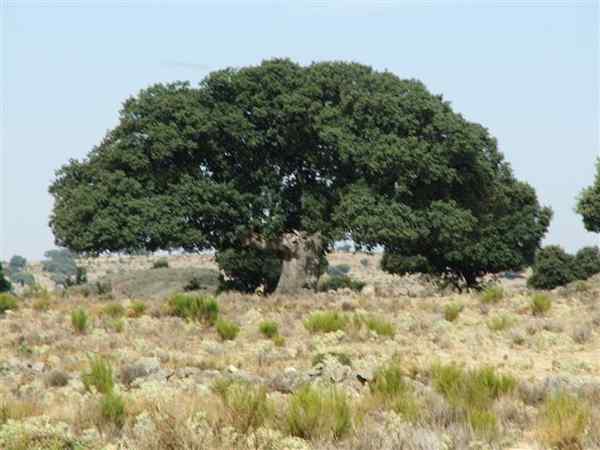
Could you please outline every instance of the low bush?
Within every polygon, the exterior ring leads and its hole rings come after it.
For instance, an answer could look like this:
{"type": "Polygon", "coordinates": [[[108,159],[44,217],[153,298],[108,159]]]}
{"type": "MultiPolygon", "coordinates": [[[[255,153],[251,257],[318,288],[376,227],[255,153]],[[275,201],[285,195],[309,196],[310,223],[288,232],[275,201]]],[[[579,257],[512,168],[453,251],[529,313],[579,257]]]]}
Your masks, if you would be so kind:
{"type": "Polygon", "coordinates": [[[328,275],[332,277],[342,277],[348,274],[351,270],[351,266],[348,264],[341,264],[337,265],[329,266],[327,270],[328,275]]]}
{"type": "Polygon", "coordinates": [[[170,298],[168,305],[171,315],[190,320],[204,321],[212,325],[217,321],[219,313],[219,306],[217,302],[213,297],[207,296],[195,296],[187,294],[178,294],[170,298]]]}
{"type": "Polygon", "coordinates": [[[537,316],[541,316],[546,314],[551,308],[552,304],[552,299],[548,295],[541,293],[535,293],[531,298],[531,306],[532,314],[537,316]]]}
{"type": "Polygon", "coordinates": [[[11,274],[11,279],[13,282],[18,284],[22,286],[31,286],[35,284],[35,280],[34,276],[30,273],[26,272],[18,272],[11,274]]]}
{"type": "Polygon", "coordinates": [[[481,296],[481,302],[484,304],[495,304],[501,301],[504,297],[504,290],[502,286],[490,286],[484,290],[481,296]]]}
{"type": "Polygon", "coordinates": [[[9,310],[16,310],[18,307],[17,299],[13,296],[9,294],[5,293],[1,293],[0,296],[0,314],[2,314],[9,310]]]}
{"type": "Polygon", "coordinates": [[[71,312],[71,323],[75,331],[80,334],[85,333],[88,325],[88,316],[85,310],[79,308],[71,312]]]}
{"type": "Polygon", "coordinates": [[[152,264],[152,268],[155,269],[169,268],[169,263],[167,258],[165,257],[163,257],[158,259],[152,264]]]}
{"type": "Polygon", "coordinates": [[[395,336],[396,331],[395,327],[393,323],[381,317],[373,315],[369,315],[364,318],[364,323],[368,329],[376,333],[380,336],[393,337],[395,336]]]}
{"type": "Polygon", "coordinates": [[[348,317],[337,312],[330,311],[328,312],[317,312],[313,313],[304,321],[304,325],[307,330],[312,333],[324,333],[333,332],[344,329],[348,323],[348,317]]]}
{"type": "Polygon", "coordinates": [[[281,347],[285,346],[285,339],[283,336],[279,335],[278,335],[273,338],[273,342],[276,347],[281,347]]]}
{"type": "Polygon", "coordinates": [[[113,391],[114,386],[113,373],[112,368],[109,361],[99,356],[94,357],[90,357],[89,361],[90,367],[89,371],[82,373],[81,378],[86,390],[91,391],[93,386],[98,393],[107,394],[113,391]]]}
{"type": "Polygon", "coordinates": [[[271,339],[275,337],[279,334],[279,327],[277,322],[273,321],[263,321],[259,326],[259,330],[264,337],[271,339]]]}
{"type": "Polygon", "coordinates": [[[126,416],[125,411],[125,403],[122,396],[110,391],[104,395],[100,401],[100,410],[102,418],[116,427],[120,429],[124,425],[126,416]]]}
{"type": "Polygon", "coordinates": [[[445,319],[450,322],[454,322],[459,316],[463,309],[463,305],[456,303],[451,303],[446,305],[443,312],[444,316],[445,319]]]}
{"type": "Polygon", "coordinates": [[[490,330],[495,331],[503,331],[508,329],[514,325],[514,320],[510,316],[506,315],[501,315],[493,318],[488,322],[488,326],[490,330]]]}
{"type": "Polygon", "coordinates": [[[564,450],[584,449],[582,442],[585,431],[590,419],[590,409],[584,402],[575,396],[564,392],[558,392],[553,395],[548,397],[543,404],[540,412],[537,430],[540,438],[549,448],[564,450]]]}
{"type": "Polygon", "coordinates": [[[44,380],[46,386],[51,387],[63,387],[67,385],[69,381],[70,377],[66,373],[56,369],[49,371],[44,380]]]}
{"type": "Polygon", "coordinates": [[[307,385],[294,392],[290,399],[286,419],[288,431],[291,435],[308,440],[316,440],[329,437],[335,440],[339,439],[346,435],[352,428],[352,414],[350,402],[344,393],[334,387],[322,387],[307,385]]]}
{"type": "Polygon", "coordinates": [[[345,275],[340,276],[329,276],[322,278],[319,282],[318,287],[318,291],[325,292],[347,288],[357,292],[359,292],[365,287],[366,283],[359,281],[353,279],[345,275]]]}
{"type": "Polygon", "coordinates": [[[218,319],[215,325],[217,332],[222,340],[234,340],[237,336],[239,334],[240,328],[236,323],[223,319],[218,319]]]}
{"type": "Polygon", "coordinates": [[[125,308],[121,304],[117,303],[109,303],[102,308],[102,314],[111,318],[116,319],[123,317],[126,313],[125,308]]]}

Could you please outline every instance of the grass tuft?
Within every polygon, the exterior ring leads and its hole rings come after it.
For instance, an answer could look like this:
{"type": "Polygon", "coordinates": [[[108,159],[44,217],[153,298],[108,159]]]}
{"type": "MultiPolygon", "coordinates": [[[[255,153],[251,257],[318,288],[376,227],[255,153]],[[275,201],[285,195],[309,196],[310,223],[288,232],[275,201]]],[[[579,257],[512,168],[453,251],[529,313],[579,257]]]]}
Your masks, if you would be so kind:
{"type": "Polygon", "coordinates": [[[234,340],[237,336],[239,334],[240,328],[237,324],[231,321],[224,319],[218,319],[215,325],[217,332],[222,340],[234,340]]]}
{"type": "Polygon", "coordinates": [[[485,289],[482,294],[481,299],[481,303],[486,304],[496,304],[500,302],[504,297],[504,290],[502,286],[495,285],[497,286],[491,286],[485,289]]]}
{"type": "Polygon", "coordinates": [[[542,316],[546,314],[551,308],[552,304],[552,300],[547,294],[541,293],[537,293],[532,296],[531,301],[531,306],[532,314],[536,316],[542,316]]]}
{"type": "Polygon", "coordinates": [[[114,384],[112,368],[109,362],[100,356],[90,357],[90,367],[89,371],[82,373],[81,378],[84,385],[87,391],[91,391],[93,386],[98,393],[107,394],[113,391],[114,384]]]}
{"type": "Polygon", "coordinates": [[[549,448],[563,450],[578,450],[584,448],[582,441],[586,428],[590,420],[591,415],[589,407],[581,400],[575,396],[564,392],[558,392],[546,399],[541,409],[539,421],[537,429],[539,437],[549,448]]]}
{"type": "Polygon", "coordinates": [[[72,326],[77,333],[81,334],[85,333],[86,329],[87,329],[89,320],[86,311],[81,308],[79,308],[71,312],[71,322],[72,326]]]}
{"type": "Polygon", "coordinates": [[[332,311],[325,312],[316,312],[310,315],[308,319],[304,323],[306,329],[312,333],[324,333],[333,332],[344,329],[348,323],[348,319],[345,315],[332,311]]]}
{"type": "Polygon", "coordinates": [[[451,303],[447,305],[446,305],[444,309],[444,317],[447,321],[452,322],[454,322],[459,316],[463,309],[463,305],[456,303],[451,303]]]}
{"type": "Polygon", "coordinates": [[[177,294],[169,300],[168,306],[171,315],[190,320],[203,321],[213,325],[217,321],[219,314],[219,306],[217,302],[213,297],[207,296],[197,296],[185,294],[177,294]]]}
{"type": "Polygon", "coordinates": [[[259,330],[263,336],[269,339],[273,339],[275,337],[279,335],[279,326],[277,322],[273,321],[263,321],[259,326],[259,330]]]}

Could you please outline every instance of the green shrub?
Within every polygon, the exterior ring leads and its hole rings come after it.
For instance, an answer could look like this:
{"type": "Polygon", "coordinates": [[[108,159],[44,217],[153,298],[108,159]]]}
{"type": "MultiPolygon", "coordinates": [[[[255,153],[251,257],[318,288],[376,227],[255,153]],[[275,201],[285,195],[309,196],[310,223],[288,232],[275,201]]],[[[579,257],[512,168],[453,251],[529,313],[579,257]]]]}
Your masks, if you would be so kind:
{"type": "Polygon", "coordinates": [[[210,324],[214,324],[217,321],[219,313],[219,306],[217,302],[213,297],[205,296],[196,296],[185,294],[177,294],[171,298],[168,305],[172,315],[190,320],[204,321],[210,324]]]}
{"type": "Polygon", "coordinates": [[[537,316],[538,315],[544,315],[551,309],[552,303],[552,299],[548,295],[541,293],[535,293],[531,298],[531,306],[532,314],[537,316]]]}
{"type": "Polygon", "coordinates": [[[125,414],[125,402],[121,396],[111,391],[109,391],[104,395],[100,401],[100,409],[103,419],[111,423],[118,428],[122,428],[125,422],[126,415],[125,414]]]}
{"type": "Polygon", "coordinates": [[[352,364],[350,356],[348,354],[341,352],[329,352],[327,353],[319,353],[314,356],[312,360],[312,365],[314,366],[318,364],[322,364],[327,357],[331,357],[337,360],[341,364],[352,368],[352,364]]]}
{"type": "Polygon", "coordinates": [[[463,305],[455,303],[451,303],[447,305],[446,305],[444,309],[444,317],[447,321],[452,322],[454,322],[459,316],[463,309],[463,305]]]}
{"type": "Polygon", "coordinates": [[[273,338],[273,342],[275,346],[279,347],[283,347],[285,344],[285,339],[283,336],[279,335],[278,335],[273,338]]]}
{"type": "Polygon", "coordinates": [[[540,412],[538,427],[538,434],[542,440],[549,448],[563,450],[580,449],[584,448],[582,441],[587,425],[589,424],[591,415],[589,407],[577,397],[564,392],[558,392],[553,395],[546,398],[540,412]]]}
{"type": "Polygon", "coordinates": [[[136,301],[131,304],[130,309],[130,316],[133,317],[141,317],[145,312],[147,308],[146,304],[144,302],[140,301],[136,301]]]}
{"type": "Polygon", "coordinates": [[[83,333],[86,331],[88,324],[88,316],[85,310],[79,308],[71,312],[71,323],[75,331],[79,333],[83,333]]]}
{"type": "Polygon", "coordinates": [[[552,245],[545,247],[538,251],[535,257],[535,261],[532,267],[533,273],[528,280],[528,285],[533,288],[550,290],[560,286],[563,286],[575,280],[577,277],[574,266],[575,262],[573,256],[568,254],[559,246],[552,245]]]}
{"type": "Polygon", "coordinates": [[[110,329],[117,333],[121,333],[124,331],[125,327],[125,321],[121,318],[113,318],[107,324],[110,329]]]}
{"type": "Polygon", "coordinates": [[[2,314],[9,310],[16,310],[18,307],[17,299],[13,296],[9,294],[5,293],[0,293],[0,314],[2,314]]]}
{"type": "Polygon", "coordinates": [[[109,303],[102,308],[102,314],[110,317],[115,319],[120,318],[124,316],[126,312],[125,308],[120,304],[118,303],[109,303]]]}
{"type": "Polygon", "coordinates": [[[155,269],[168,268],[169,266],[169,262],[167,258],[165,257],[163,257],[158,259],[153,263],[152,268],[155,269]]]}
{"type": "Polygon", "coordinates": [[[228,417],[233,427],[237,430],[243,433],[256,429],[264,425],[265,421],[272,416],[273,410],[267,398],[267,392],[264,386],[255,386],[242,382],[226,382],[214,388],[220,396],[228,413],[228,417]]]}
{"type": "Polygon", "coordinates": [[[394,411],[405,419],[411,422],[416,422],[419,418],[421,414],[421,409],[414,394],[414,389],[405,381],[403,373],[400,367],[397,363],[393,363],[376,371],[373,380],[369,385],[372,395],[387,408],[394,411]]]}
{"type": "Polygon", "coordinates": [[[271,339],[278,335],[279,333],[279,327],[277,322],[273,321],[263,321],[259,326],[259,331],[267,338],[271,339]]]}
{"type": "Polygon", "coordinates": [[[316,333],[320,332],[325,333],[332,332],[344,329],[348,323],[348,318],[344,315],[337,312],[329,311],[331,312],[316,312],[311,314],[308,319],[305,320],[304,324],[306,329],[312,333],[316,333]]]}
{"type": "Polygon", "coordinates": [[[504,297],[504,290],[502,286],[491,286],[486,288],[482,294],[481,298],[481,302],[485,304],[495,304],[501,301],[504,297]]]}
{"type": "Polygon", "coordinates": [[[493,331],[502,331],[507,329],[513,326],[514,320],[510,316],[506,315],[502,315],[492,318],[488,323],[488,327],[493,331]]]}
{"type": "Polygon", "coordinates": [[[340,276],[330,276],[323,278],[319,281],[318,288],[319,291],[324,292],[346,288],[348,288],[354,291],[359,292],[363,289],[366,283],[360,281],[354,280],[347,276],[344,275],[340,276]]]}
{"type": "Polygon", "coordinates": [[[215,325],[217,332],[222,340],[234,340],[237,336],[239,334],[240,328],[236,323],[223,319],[218,319],[215,325]]]}
{"type": "Polygon", "coordinates": [[[431,370],[432,380],[434,388],[445,397],[452,408],[458,413],[463,416],[474,430],[482,435],[489,436],[496,433],[496,417],[489,411],[495,400],[515,390],[517,385],[517,380],[510,376],[497,374],[493,368],[484,368],[467,371],[456,365],[434,365],[431,370]]]}
{"type": "Polygon", "coordinates": [[[290,398],[286,420],[289,433],[294,436],[309,440],[316,440],[326,437],[330,437],[336,440],[341,438],[351,430],[352,424],[352,415],[350,403],[345,394],[334,387],[320,387],[308,385],[296,391],[290,398]]]}
{"type": "Polygon", "coordinates": [[[90,371],[82,373],[81,378],[86,390],[91,391],[92,386],[98,393],[107,394],[113,392],[114,384],[112,368],[109,361],[99,356],[90,357],[89,361],[90,365],[90,371]]]}
{"type": "Polygon", "coordinates": [[[386,320],[383,318],[372,315],[370,315],[364,318],[364,322],[368,329],[376,333],[381,336],[394,337],[396,331],[394,326],[391,322],[386,320]]]}
{"type": "Polygon", "coordinates": [[[184,291],[196,291],[204,289],[207,287],[205,277],[195,275],[185,284],[184,289],[184,291]]]}
{"type": "Polygon", "coordinates": [[[386,250],[383,255],[380,264],[382,270],[389,273],[403,275],[411,273],[425,273],[425,274],[433,272],[433,269],[425,257],[419,256],[408,256],[392,253],[386,250]]]}
{"type": "Polygon", "coordinates": [[[574,261],[574,269],[576,278],[580,280],[585,280],[598,273],[600,273],[600,250],[596,245],[591,247],[586,247],[582,248],[575,254],[574,261]]]}

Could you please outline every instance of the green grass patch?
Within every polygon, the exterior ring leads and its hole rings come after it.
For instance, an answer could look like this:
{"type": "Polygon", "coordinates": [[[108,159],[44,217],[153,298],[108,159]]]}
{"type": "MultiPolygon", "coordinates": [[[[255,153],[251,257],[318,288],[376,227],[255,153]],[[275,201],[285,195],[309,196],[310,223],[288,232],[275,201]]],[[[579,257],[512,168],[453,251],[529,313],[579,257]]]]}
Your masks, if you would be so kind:
{"type": "Polygon", "coordinates": [[[86,332],[88,325],[89,320],[86,310],[79,308],[71,312],[71,323],[73,328],[77,333],[82,334],[86,332]]]}
{"type": "Polygon", "coordinates": [[[113,372],[109,361],[99,356],[91,357],[89,361],[90,365],[89,371],[82,373],[81,378],[86,390],[91,391],[93,387],[98,392],[104,394],[112,393],[114,386],[113,372]]]}
{"type": "Polygon", "coordinates": [[[171,315],[190,320],[201,321],[211,324],[215,324],[219,315],[219,306],[216,300],[210,296],[198,296],[186,294],[178,294],[170,298],[168,305],[169,309],[171,315]]]}
{"type": "Polygon", "coordinates": [[[512,327],[515,323],[514,319],[507,315],[501,315],[492,318],[487,324],[489,329],[496,332],[503,331],[508,329],[512,327]]]}
{"type": "Polygon", "coordinates": [[[102,308],[102,315],[104,315],[116,319],[123,317],[126,313],[125,308],[121,304],[117,303],[109,303],[102,308]]]}
{"type": "Polygon", "coordinates": [[[319,440],[327,437],[337,440],[349,433],[352,427],[352,414],[351,405],[346,395],[334,387],[323,387],[307,385],[294,392],[290,399],[286,419],[289,434],[308,440],[319,440]]]}
{"type": "Polygon", "coordinates": [[[224,319],[218,319],[215,325],[217,332],[222,340],[234,340],[237,336],[239,334],[240,328],[237,324],[231,321],[224,319]]]}
{"type": "Polygon", "coordinates": [[[547,294],[541,293],[535,293],[531,298],[531,308],[532,314],[538,316],[542,316],[546,314],[550,310],[552,306],[552,299],[547,294]]]}
{"type": "Polygon", "coordinates": [[[271,339],[279,335],[279,326],[277,322],[273,321],[263,321],[259,326],[259,330],[264,337],[271,339]]]}
{"type": "Polygon", "coordinates": [[[3,293],[1,294],[0,295],[0,314],[2,314],[9,310],[16,310],[18,307],[17,299],[13,296],[11,294],[3,293]]]}
{"type": "Polygon", "coordinates": [[[307,330],[312,333],[323,333],[334,332],[340,330],[344,330],[350,320],[343,314],[332,311],[328,311],[326,312],[317,312],[313,313],[304,321],[304,325],[307,330]]]}
{"type": "Polygon", "coordinates": [[[487,304],[496,304],[500,302],[504,297],[504,290],[502,286],[497,285],[491,286],[485,289],[482,294],[480,299],[482,303],[487,304]]]}
{"type": "Polygon", "coordinates": [[[450,321],[448,322],[453,322],[457,320],[464,307],[463,306],[462,304],[454,303],[450,303],[445,306],[443,312],[445,320],[450,321]]]}

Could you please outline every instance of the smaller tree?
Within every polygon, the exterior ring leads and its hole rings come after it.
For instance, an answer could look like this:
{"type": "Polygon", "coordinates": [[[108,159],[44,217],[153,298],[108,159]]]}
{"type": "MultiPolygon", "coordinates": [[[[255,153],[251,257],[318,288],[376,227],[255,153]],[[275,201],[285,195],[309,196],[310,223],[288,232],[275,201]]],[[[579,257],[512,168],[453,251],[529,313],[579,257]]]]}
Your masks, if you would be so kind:
{"type": "Polygon", "coordinates": [[[45,271],[51,273],[51,278],[55,283],[60,284],[66,287],[83,283],[87,281],[86,272],[84,268],[78,267],[75,259],[75,255],[70,251],[66,249],[56,249],[45,252],[45,256],[47,260],[43,261],[42,266],[45,271]]]}
{"type": "Polygon", "coordinates": [[[553,289],[560,286],[563,286],[577,279],[577,275],[575,271],[575,258],[559,246],[555,245],[551,245],[543,248],[537,252],[535,259],[534,265],[532,266],[533,272],[532,276],[528,279],[528,286],[538,289],[553,289]]]}
{"type": "Polygon", "coordinates": [[[11,273],[14,274],[20,272],[24,270],[27,264],[27,259],[19,255],[15,255],[10,259],[8,267],[11,273]]]}
{"type": "Polygon", "coordinates": [[[577,279],[584,280],[600,272],[600,249],[596,246],[589,246],[581,249],[577,252],[574,258],[574,269],[577,279]]]}
{"type": "Polygon", "coordinates": [[[10,291],[12,287],[10,281],[5,278],[3,270],[2,263],[0,263],[0,293],[4,292],[8,292],[10,291]]]}
{"type": "Polygon", "coordinates": [[[594,232],[600,232],[600,160],[598,158],[596,168],[596,176],[593,185],[583,190],[577,202],[576,211],[582,216],[585,228],[589,231],[594,232]]]}

